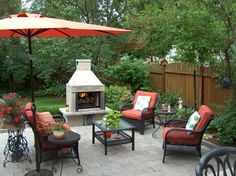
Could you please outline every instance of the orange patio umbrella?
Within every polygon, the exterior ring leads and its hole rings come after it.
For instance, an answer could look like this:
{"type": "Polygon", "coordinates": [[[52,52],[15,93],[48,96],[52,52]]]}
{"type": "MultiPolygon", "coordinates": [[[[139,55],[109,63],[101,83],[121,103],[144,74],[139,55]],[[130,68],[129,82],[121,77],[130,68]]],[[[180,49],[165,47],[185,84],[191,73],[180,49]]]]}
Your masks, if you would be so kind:
{"type": "MultiPolygon", "coordinates": [[[[33,107],[33,118],[35,115],[35,109],[36,111],[34,96],[33,74],[32,59],[32,37],[65,37],[88,36],[94,36],[113,35],[117,35],[125,33],[130,32],[130,30],[121,29],[117,28],[102,26],[71,21],[61,19],[51,18],[46,17],[40,14],[20,13],[21,14],[10,15],[6,18],[0,20],[0,37],[6,38],[13,37],[26,37],[28,40],[28,47],[30,66],[31,91],[31,95],[33,107]]],[[[40,170],[39,166],[36,159],[36,172],[40,175],[50,175],[50,172],[47,172],[44,168],[44,171],[40,170]]],[[[29,175],[33,175],[36,173],[33,171],[26,174],[29,175]]],[[[36,151],[36,157],[37,159],[37,145],[35,145],[36,151]]],[[[35,143],[37,141],[35,135],[35,143]]],[[[34,122],[36,121],[34,117],[34,122]]]]}
{"type": "Polygon", "coordinates": [[[53,18],[49,18],[39,14],[21,13],[14,15],[10,15],[6,18],[0,20],[0,37],[25,37],[28,39],[29,55],[30,60],[31,80],[32,102],[34,102],[34,94],[33,79],[32,60],[31,55],[32,57],[32,37],[68,37],[83,36],[118,35],[124,33],[130,32],[130,30],[116,28],[89,24],[71,21],[53,18]]]}

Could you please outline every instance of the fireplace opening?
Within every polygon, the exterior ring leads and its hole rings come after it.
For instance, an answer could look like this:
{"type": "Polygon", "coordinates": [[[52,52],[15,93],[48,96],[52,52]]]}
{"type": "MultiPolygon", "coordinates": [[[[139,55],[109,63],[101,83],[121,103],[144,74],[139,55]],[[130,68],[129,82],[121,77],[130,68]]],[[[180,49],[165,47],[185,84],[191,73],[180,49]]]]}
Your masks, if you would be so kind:
{"type": "Polygon", "coordinates": [[[95,108],[99,108],[100,106],[100,92],[78,92],[76,98],[76,108],[78,112],[79,110],[80,109],[95,108]]]}

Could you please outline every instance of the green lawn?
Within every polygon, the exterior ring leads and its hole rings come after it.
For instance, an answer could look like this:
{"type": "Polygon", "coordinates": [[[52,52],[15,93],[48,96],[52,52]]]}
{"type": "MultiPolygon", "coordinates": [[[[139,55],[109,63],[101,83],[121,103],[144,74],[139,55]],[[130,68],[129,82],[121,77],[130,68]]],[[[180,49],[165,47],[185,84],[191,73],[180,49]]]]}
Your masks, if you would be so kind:
{"type": "MultiPolygon", "coordinates": [[[[53,114],[58,114],[59,112],[59,108],[61,107],[65,107],[66,105],[66,97],[60,97],[51,96],[47,97],[35,97],[35,102],[37,111],[40,112],[48,111],[52,113],[53,114]]],[[[26,102],[31,101],[30,97],[29,99],[26,99],[26,102]]]]}

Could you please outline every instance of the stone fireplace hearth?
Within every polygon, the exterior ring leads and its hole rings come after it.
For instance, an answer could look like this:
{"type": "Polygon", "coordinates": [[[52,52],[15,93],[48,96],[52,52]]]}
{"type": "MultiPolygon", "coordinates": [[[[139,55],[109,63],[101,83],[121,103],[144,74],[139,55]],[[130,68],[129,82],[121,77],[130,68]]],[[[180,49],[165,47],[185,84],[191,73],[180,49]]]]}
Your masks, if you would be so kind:
{"type": "Polygon", "coordinates": [[[71,124],[70,121],[73,121],[73,125],[75,125],[75,121],[80,121],[80,124],[77,123],[76,125],[84,125],[88,124],[87,122],[92,120],[95,118],[100,118],[108,111],[105,107],[105,85],[101,83],[101,82],[91,70],[91,60],[76,60],[76,70],[69,81],[66,86],[66,102],[67,108],[60,108],[60,112],[66,117],[69,124],[71,124]]]}

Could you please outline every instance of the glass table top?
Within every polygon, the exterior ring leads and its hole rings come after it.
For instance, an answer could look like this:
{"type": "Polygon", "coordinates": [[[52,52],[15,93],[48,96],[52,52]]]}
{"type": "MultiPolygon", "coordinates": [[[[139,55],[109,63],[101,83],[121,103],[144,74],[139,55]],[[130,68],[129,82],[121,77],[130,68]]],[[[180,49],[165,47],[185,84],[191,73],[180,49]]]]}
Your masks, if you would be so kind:
{"type": "Polygon", "coordinates": [[[105,131],[113,131],[122,130],[126,130],[133,129],[134,127],[133,125],[129,123],[122,119],[120,119],[119,126],[118,128],[112,127],[107,127],[104,121],[103,120],[99,120],[93,121],[94,124],[102,130],[105,131]]]}

